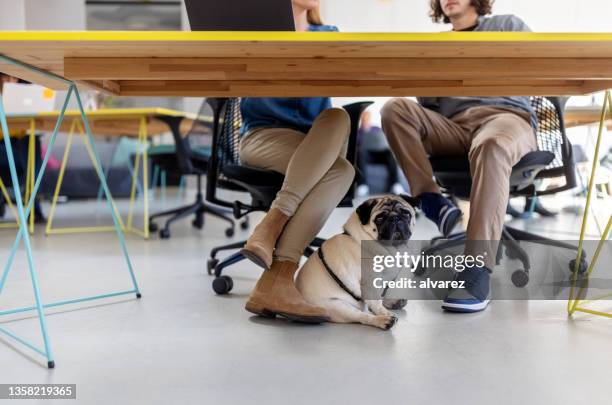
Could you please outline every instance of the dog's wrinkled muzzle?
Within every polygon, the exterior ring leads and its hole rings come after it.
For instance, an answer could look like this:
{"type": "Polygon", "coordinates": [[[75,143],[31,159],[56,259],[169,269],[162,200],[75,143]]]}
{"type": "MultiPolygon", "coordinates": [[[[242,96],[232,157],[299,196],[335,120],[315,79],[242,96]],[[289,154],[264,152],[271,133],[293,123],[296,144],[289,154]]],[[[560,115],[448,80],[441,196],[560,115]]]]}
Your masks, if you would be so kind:
{"type": "Polygon", "coordinates": [[[410,239],[412,235],[412,231],[410,228],[411,217],[409,215],[391,214],[385,219],[379,227],[379,233],[378,231],[379,240],[391,241],[394,246],[397,246],[410,239]]]}

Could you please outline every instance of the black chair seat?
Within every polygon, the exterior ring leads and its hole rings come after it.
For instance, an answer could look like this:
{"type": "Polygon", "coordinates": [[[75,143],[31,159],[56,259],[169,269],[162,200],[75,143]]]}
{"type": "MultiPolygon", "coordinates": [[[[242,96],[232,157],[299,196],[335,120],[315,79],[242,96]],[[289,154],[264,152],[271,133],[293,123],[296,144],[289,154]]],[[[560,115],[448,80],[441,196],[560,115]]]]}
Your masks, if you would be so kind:
{"type": "Polygon", "coordinates": [[[247,183],[253,186],[276,187],[279,189],[281,188],[284,180],[284,175],[274,171],[261,169],[240,165],[228,165],[222,168],[222,174],[229,179],[238,181],[241,183],[247,183]]]}
{"type": "MultiPolygon", "coordinates": [[[[430,161],[434,172],[457,172],[470,173],[470,164],[467,156],[439,157],[431,156],[430,161]]],[[[545,168],[547,166],[553,161],[555,157],[553,153],[546,151],[536,151],[526,154],[513,168],[513,172],[519,170],[535,165],[544,165],[545,168]]]]}
{"type": "MultiPolygon", "coordinates": [[[[469,160],[466,155],[456,157],[430,157],[430,161],[437,180],[441,186],[448,189],[459,198],[469,198],[472,183],[469,160]]],[[[555,156],[553,153],[546,151],[535,151],[527,154],[513,167],[510,180],[510,187],[513,192],[517,192],[526,188],[532,185],[538,173],[543,170],[554,160],[555,156]]]]}

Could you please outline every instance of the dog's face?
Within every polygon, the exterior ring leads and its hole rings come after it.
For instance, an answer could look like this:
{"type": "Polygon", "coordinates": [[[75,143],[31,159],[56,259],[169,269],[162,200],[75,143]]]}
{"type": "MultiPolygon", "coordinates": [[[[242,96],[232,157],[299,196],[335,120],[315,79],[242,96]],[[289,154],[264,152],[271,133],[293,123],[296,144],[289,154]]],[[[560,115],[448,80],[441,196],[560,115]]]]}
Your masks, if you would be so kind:
{"type": "Polygon", "coordinates": [[[420,206],[420,200],[407,196],[403,195],[401,196],[387,196],[369,199],[356,209],[356,213],[361,225],[362,229],[372,240],[387,241],[391,241],[394,246],[397,246],[411,238],[415,223],[416,212],[415,208],[420,206]]]}

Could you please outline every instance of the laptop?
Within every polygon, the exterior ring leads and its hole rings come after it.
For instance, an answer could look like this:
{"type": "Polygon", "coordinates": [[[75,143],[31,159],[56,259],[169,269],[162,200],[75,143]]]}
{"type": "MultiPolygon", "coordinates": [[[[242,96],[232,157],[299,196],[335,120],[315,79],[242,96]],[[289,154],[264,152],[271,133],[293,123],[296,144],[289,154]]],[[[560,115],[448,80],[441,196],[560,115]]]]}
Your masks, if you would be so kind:
{"type": "Polygon", "coordinates": [[[295,31],[291,0],[185,0],[186,8],[192,31],[295,31]]]}
{"type": "Polygon", "coordinates": [[[5,83],[3,87],[2,96],[6,114],[30,114],[44,112],[50,112],[55,110],[55,104],[56,92],[50,89],[38,85],[11,83],[5,83]]]}

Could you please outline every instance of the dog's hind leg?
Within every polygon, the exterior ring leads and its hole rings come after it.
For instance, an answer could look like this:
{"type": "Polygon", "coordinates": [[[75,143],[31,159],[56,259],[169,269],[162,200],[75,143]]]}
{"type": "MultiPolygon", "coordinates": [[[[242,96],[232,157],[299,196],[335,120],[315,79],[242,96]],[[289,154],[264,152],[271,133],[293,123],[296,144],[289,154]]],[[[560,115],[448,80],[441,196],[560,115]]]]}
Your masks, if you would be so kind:
{"type": "Polygon", "coordinates": [[[328,311],[332,322],[339,323],[358,323],[376,327],[385,330],[391,329],[397,321],[397,319],[393,314],[385,315],[375,315],[365,312],[364,312],[344,301],[334,299],[326,303],[325,307],[328,311]]]}

